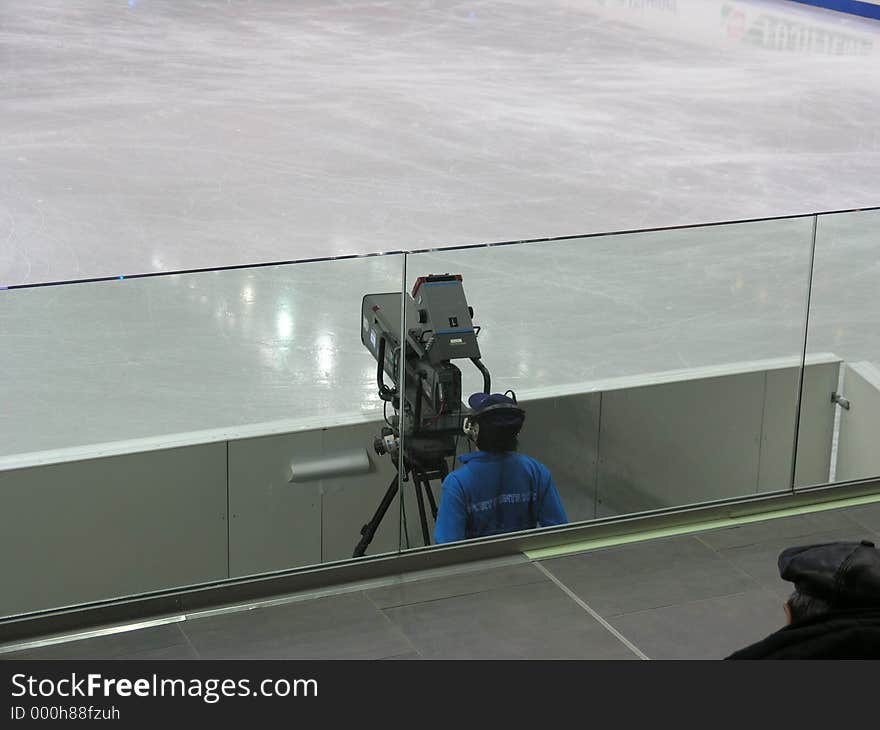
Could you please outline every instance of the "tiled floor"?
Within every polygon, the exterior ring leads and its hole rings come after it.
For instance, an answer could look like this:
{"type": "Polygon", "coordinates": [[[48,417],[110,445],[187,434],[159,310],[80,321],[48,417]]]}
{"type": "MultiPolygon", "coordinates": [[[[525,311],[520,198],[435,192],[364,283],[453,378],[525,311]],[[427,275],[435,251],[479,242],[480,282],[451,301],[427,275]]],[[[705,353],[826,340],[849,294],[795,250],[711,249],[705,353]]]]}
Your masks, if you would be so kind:
{"type": "Polygon", "coordinates": [[[545,578],[541,582],[493,589],[424,602],[419,602],[383,610],[389,620],[405,634],[421,657],[435,659],[465,658],[470,659],[539,659],[550,658],[573,659],[633,659],[633,654],[598,622],[586,613],[552,582],[545,578]]]}
{"type": "Polygon", "coordinates": [[[829,511],[677,537],[641,542],[544,560],[539,565],[526,561],[487,565],[450,574],[400,577],[390,585],[240,612],[193,618],[174,624],[3,654],[2,659],[305,658],[438,659],[448,658],[561,659],[635,659],[638,655],[620,637],[651,659],[720,658],[780,627],[783,619],[782,602],[791,587],[778,578],[775,559],[786,546],[838,540],[870,539],[880,542],[880,505],[829,511]]]}

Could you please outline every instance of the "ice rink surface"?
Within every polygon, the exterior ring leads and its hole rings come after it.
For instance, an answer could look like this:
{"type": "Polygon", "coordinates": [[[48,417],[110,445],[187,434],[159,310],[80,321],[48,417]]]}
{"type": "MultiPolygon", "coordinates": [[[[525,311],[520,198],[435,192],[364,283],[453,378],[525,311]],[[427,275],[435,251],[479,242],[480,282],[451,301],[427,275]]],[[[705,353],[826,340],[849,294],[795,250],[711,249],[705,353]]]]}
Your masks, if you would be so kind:
{"type": "Polygon", "coordinates": [[[732,0],[443,2],[431,0],[356,2],[117,0],[3,0],[0,8],[0,285],[494,241],[503,241],[877,205],[880,157],[880,24],[779,0],[760,2],[732,0]]]}
{"type": "MultiPolygon", "coordinates": [[[[880,25],[791,3],[700,0],[647,3],[557,2],[109,2],[4,0],[0,13],[0,285],[541,237],[878,205],[880,195],[880,25]]],[[[403,255],[0,292],[0,455],[290,419],[378,416],[374,363],[358,337],[362,294],[401,289],[403,255]]],[[[433,251],[407,257],[406,283],[432,271],[460,271],[480,325],[483,354],[500,388],[534,389],[631,375],[802,355],[813,221],[796,220],[461,251],[433,251]]],[[[809,351],[880,362],[878,212],[823,218],[818,231],[809,351]]]]}

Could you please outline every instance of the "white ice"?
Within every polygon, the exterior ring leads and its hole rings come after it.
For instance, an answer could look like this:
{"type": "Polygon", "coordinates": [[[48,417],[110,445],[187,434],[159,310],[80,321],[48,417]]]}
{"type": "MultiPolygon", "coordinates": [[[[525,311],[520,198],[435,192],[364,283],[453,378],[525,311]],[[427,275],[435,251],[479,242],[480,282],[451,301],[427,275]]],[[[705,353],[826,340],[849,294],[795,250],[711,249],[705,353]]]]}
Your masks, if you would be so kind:
{"type": "MultiPolygon", "coordinates": [[[[177,3],[4,0],[0,10],[0,285],[560,235],[880,204],[880,25],[790,3],[700,0],[645,3],[549,2],[177,3]]],[[[360,344],[359,311],[363,293],[400,289],[404,257],[396,256],[0,292],[0,455],[285,419],[378,415],[374,361],[360,344]]],[[[483,354],[499,386],[524,389],[635,374],[802,354],[813,221],[804,220],[409,256],[406,280],[431,271],[461,271],[482,331],[483,354]]],[[[879,362],[877,212],[823,219],[819,228],[809,350],[879,362]]]]}
{"type": "Polygon", "coordinates": [[[354,2],[179,2],[175,0],[3,0],[0,17],[0,286],[111,275],[617,230],[868,206],[880,203],[880,24],[793,3],[731,0],[439,2],[435,0],[354,2]]]}

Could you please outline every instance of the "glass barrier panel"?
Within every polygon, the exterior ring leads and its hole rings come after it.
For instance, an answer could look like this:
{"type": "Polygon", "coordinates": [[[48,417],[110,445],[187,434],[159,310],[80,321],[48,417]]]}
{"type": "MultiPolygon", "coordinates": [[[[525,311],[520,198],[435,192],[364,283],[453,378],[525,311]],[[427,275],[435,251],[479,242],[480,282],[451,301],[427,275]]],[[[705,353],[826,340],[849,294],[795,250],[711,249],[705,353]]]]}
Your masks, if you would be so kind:
{"type": "MultiPolygon", "coordinates": [[[[364,293],[401,290],[403,254],[0,291],[0,338],[4,351],[0,401],[0,573],[4,578],[0,617],[351,558],[366,523],[395,477],[395,463],[374,451],[374,440],[383,425],[383,403],[377,395],[377,362],[369,350],[361,310],[364,293]]],[[[398,550],[397,504],[393,502],[387,520],[376,533],[369,554],[398,550]]]]}
{"type": "MultiPolygon", "coordinates": [[[[491,375],[491,393],[502,394],[511,389],[525,415],[516,451],[544,464],[558,490],[562,511],[550,497],[517,487],[517,471],[537,470],[546,488],[546,473],[529,461],[498,458],[517,414],[500,408],[473,420],[484,427],[468,437],[462,432],[469,395],[484,390],[483,372],[470,361],[469,320],[463,321],[454,283],[438,281],[435,287],[446,295],[426,297],[426,284],[408,301],[418,349],[425,351],[409,371],[410,388],[424,400],[419,418],[410,407],[407,416],[425,432],[446,438],[443,468],[456,470],[439,493],[439,478],[432,481],[439,502],[441,542],[511,530],[522,523],[552,524],[562,514],[571,522],[791,489],[798,388],[803,352],[813,218],[802,218],[408,254],[407,289],[431,274],[461,275],[460,290],[472,311],[481,362],[491,375]],[[449,399],[439,398],[434,386],[444,362],[434,349],[450,354],[459,346],[467,356],[446,362],[460,370],[461,405],[456,387],[447,386],[449,399]],[[526,518],[511,505],[524,502],[526,518]]],[[[421,545],[423,536],[411,534],[418,505],[406,501],[411,546],[421,545]]],[[[510,405],[500,397],[478,405],[510,405]]]]}
{"type": "MultiPolygon", "coordinates": [[[[446,390],[446,376],[456,369],[433,358],[439,350],[434,350],[429,357],[425,347],[427,340],[419,335],[428,325],[426,309],[420,312],[412,296],[406,272],[409,258],[407,254],[402,282],[395,292],[369,292],[364,299],[364,329],[369,331],[369,340],[374,358],[385,365],[378,387],[379,397],[384,403],[384,420],[376,440],[376,451],[397,464],[400,495],[394,522],[398,529],[399,547],[408,548],[432,544],[439,485],[455,453],[454,444],[461,433],[461,425],[458,419],[460,396],[446,390]],[[441,402],[450,406],[455,415],[449,419],[441,402]]],[[[370,524],[365,527],[365,543],[369,542],[372,529],[389,515],[382,516],[385,505],[380,505],[370,524]]],[[[428,282],[423,290],[452,284],[451,277],[444,277],[444,282],[428,282]]]]}
{"type": "Polygon", "coordinates": [[[821,396],[813,406],[803,408],[799,425],[798,472],[797,486],[808,486],[880,476],[880,451],[877,447],[877,435],[880,431],[880,308],[878,297],[880,289],[880,209],[818,216],[817,223],[807,342],[807,361],[825,358],[834,363],[833,371],[821,377],[821,383],[805,380],[805,392],[816,390],[821,396]],[[816,444],[832,443],[832,455],[829,463],[816,464],[816,444]]]}

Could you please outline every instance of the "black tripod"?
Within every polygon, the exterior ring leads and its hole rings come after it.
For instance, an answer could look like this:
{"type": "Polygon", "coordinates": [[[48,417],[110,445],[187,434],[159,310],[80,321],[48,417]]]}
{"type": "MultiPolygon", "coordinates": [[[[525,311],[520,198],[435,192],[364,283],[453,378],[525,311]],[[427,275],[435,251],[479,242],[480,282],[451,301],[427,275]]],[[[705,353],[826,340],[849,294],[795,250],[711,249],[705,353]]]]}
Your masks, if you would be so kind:
{"type": "Polygon", "coordinates": [[[411,465],[408,459],[404,458],[404,471],[402,475],[399,471],[392,480],[372,518],[361,529],[361,538],[354,550],[353,557],[363,556],[381,522],[399,490],[400,481],[411,475],[415,490],[424,545],[431,545],[430,533],[425,506],[425,496],[429,504],[434,522],[437,517],[437,505],[431,486],[431,479],[443,479],[449,474],[445,458],[439,457],[429,468],[414,460],[411,465]]]}

